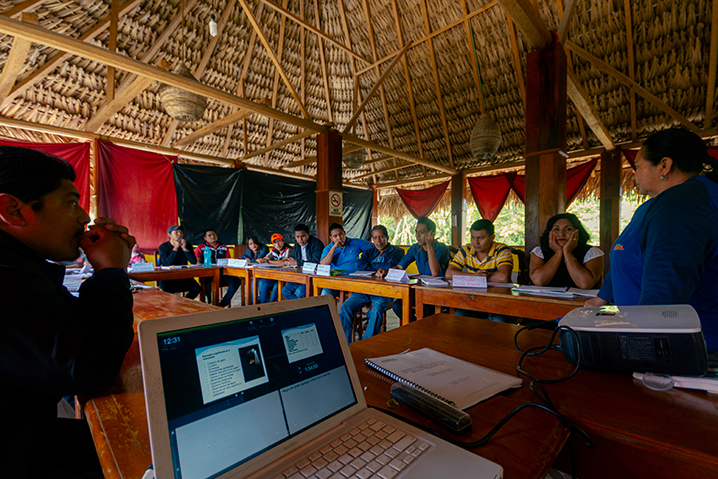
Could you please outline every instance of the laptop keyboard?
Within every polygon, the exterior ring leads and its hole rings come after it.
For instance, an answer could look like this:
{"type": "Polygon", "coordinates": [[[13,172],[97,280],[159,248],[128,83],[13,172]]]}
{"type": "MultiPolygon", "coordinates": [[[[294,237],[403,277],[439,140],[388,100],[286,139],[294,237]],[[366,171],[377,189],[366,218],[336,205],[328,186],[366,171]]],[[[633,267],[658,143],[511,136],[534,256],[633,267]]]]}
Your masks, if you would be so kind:
{"type": "Polygon", "coordinates": [[[372,418],[308,457],[284,472],[282,479],[392,479],[408,466],[431,446],[419,439],[379,420],[372,418]]]}

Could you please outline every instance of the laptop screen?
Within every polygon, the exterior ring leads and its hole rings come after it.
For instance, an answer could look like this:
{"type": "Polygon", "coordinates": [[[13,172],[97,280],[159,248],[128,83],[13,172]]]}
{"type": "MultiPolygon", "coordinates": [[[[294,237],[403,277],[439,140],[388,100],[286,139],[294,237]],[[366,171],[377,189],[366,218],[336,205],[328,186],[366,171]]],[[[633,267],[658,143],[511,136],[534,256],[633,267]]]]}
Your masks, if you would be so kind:
{"type": "Polygon", "coordinates": [[[160,333],[157,339],[175,478],[190,479],[215,477],[243,463],[324,420],[356,404],[356,398],[329,307],[323,305],[264,316],[160,333]]]}

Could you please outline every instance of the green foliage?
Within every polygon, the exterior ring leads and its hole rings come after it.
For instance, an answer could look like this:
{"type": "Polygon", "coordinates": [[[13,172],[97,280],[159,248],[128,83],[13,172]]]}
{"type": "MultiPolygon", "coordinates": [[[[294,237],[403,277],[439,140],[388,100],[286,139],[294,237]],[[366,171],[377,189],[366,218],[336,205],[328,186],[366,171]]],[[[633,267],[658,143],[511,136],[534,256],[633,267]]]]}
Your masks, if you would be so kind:
{"type": "MultiPolygon", "coordinates": [[[[512,245],[524,245],[525,239],[525,210],[523,204],[514,202],[506,204],[494,223],[495,228],[496,240],[502,243],[512,245]]],[[[591,236],[591,243],[595,245],[599,244],[600,214],[600,201],[594,197],[579,201],[574,201],[567,211],[577,215],[587,229],[591,236]]],[[[380,223],[387,227],[392,244],[401,245],[411,245],[416,241],[414,231],[416,224],[416,219],[408,213],[398,221],[388,217],[379,217],[380,223]]],[[[437,225],[437,240],[447,244],[451,244],[451,216],[449,207],[433,212],[430,217],[437,225]]],[[[636,209],[647,198],[635,196],[623,196],[621,204],[621,213],[620,230],[622,231],[631,219],[636,209]]],[[[475,205],[471,204],[467,210],[467,228],[463,243],[468,243],[470,225],[481,217],[475,205]]]]}

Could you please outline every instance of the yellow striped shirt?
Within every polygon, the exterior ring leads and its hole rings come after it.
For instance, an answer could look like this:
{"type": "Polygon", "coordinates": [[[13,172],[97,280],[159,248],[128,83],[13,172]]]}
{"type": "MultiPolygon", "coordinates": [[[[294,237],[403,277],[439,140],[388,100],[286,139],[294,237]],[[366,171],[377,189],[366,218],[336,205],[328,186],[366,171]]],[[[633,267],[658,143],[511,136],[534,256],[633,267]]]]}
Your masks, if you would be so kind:
{"type": "Polygon", "coordinates": [[[497,271],[499,266],[507,264],[513,268],[513,256],[508,246],[494,241],[486,257],[483,261],[479,260],[474,249],[470,244],[460,248],[450,263],[456,267],[464,271],[472,273],[481,270],[485,271],[490,274],[497,271]]]}

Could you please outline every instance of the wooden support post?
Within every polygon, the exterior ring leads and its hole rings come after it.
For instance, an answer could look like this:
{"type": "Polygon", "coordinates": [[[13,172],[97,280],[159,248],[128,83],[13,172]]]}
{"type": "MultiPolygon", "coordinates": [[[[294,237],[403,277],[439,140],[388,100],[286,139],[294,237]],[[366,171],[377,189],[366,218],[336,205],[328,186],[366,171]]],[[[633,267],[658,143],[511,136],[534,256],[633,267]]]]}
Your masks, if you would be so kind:
{"type": "Polygon", "coordinates": [[[565,53],[558,42],[553,41],[541,49],[527,54],[526,129],[525,169],[526,173],[525,212],[525,251],[529,252],[539,244],[540,235],[550,217],[566,210],[566,157],[567,91],[566,58],[565,53]]]}
{"type": "Polygon", "coordinates": [[[465,199],[466,185],[466,180],[462,171],[451,177],[451,225],[451,244],[458,247],[462,246],[467,242],[466,233],[466,203],[465,199]]]}
{"type": "Polygon", "coordinates": [[[342,138],[337,131],[331,130],[317,134],[317,182],[316,196],[317,236],[326,246],[330,240],[328,228],[333,223],[342,224],[342,217],[330,215],[331,197],[332,192],[342,192],[342,138]]]}
{"type": "Polygon", "coordinates": [[[610,267],[610,251],[619,234],[620,224],[621,185],[622,159],[621,150],[602,151],[600,166],[601,175],[600,182],[600,247],[604,252],[604,277],[610,267]]]}
{"type": "Polygon", "coordinates": [[[373,188],[372,210],[371,225],[373,227],[379,224],[378,214],[379,204],[379,190],[373,188]]]}

